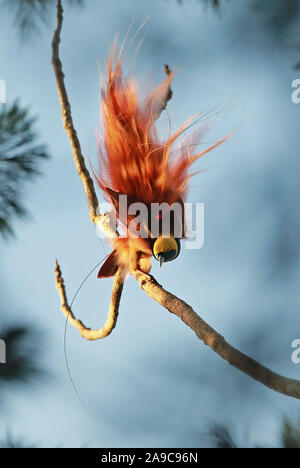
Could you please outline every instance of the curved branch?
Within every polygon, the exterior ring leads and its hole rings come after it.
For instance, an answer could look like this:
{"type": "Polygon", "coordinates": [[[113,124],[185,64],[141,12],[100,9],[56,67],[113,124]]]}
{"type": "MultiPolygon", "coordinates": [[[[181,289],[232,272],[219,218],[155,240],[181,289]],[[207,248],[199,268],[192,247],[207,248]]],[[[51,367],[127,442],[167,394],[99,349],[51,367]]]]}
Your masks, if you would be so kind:
{"type": "MultiPolygon", "coordinates": [[[[70,103],[64,81],[64,74],[59,54],[59,48],[63,19],[63,10],[61,0],[57,0],[57,25],[52,42],[52,63],[55,74],[58,94],[61,103],[62,111],[63,124],[70,141],[74,160],[77,171],[82,183],[88,204],[90,217],[93,223],[98,224],[108,238],[116,237],[118,234],[111,222],[110,213],[99,214],[99,205],[93,182],[85,163],[84,158],[82,154],[80,142],[73,122],[70,103]]],[[[58,263],[56,261],[56,283],[61,299],[61,309],[73,326],[79,330],[82,336],[88,339],[98,339],[108,335],[115,326],[118,314],[118,310],[124,283],[124,272],[120,270],[115,276],[110,307],[106,324],[100,330],[91,330],[85,327],[81,321],[76,319],[68,305],[66,295],[64,283],[58,263]]],[[[164,92],[161,102],[155,104],[155,119],[157,119],[172,95],[170,84],[172,80],[172,75],[169,67],[165,64],[165,72],[167,76],[164,87],[164,92]]]]}
{"type": "MultiPolygon", "coordinates": [[[[62,67],[62,63],[59,54],[59,48],[63,19],[63,8],[60,0],[57,0],[57,25],[52,42],[52,64],[55,74],[58,94],[61,103],[63,124],[70,141],[74,160],[77,171],[82,183],[88,204],[90,217],[93,223],[98,224],[108,237],[116,237],[117,233],[112,227],[110,218],[108,213],[103,214],[99,214],[99,205],[93,181],[85,164],[84,158],[82,154],[80,142],[73,122],[70,104],[64,80],[65,76],[62,67]]],[[[155,111],[154,121],[158,118],[172,96],[172,91],[170,85],[172,78],[172,74],[168,65],[165,65],[165,72],[167,76],[164,86],[164,92],[159,101],[155,103],[155,111]]]]}
{"type": "Polygon", "coordinates": [[[124,281],[124,273],[120,268],[114,278],[114,280],[109,310],[106,322],[101,329],[92,329],[88,328],[79,320],[75,317],[68,303],[65,289],[64,280],[63,280],[60,267],[56,260],[55,275],[56,273],[56,286],[58,290],[61,302],[61,310],[71,325],[77,329],[78,329],[82,337],[88,340],[95,340],[103,338],[109,335],[116,326],[119,311],[119,307],[124,281]]]}
{"type": "Polygon", "coordinates": [[[191,306],[171,293],[163,289],[151,275],[146,275],[138,271],[131,273],[137,280],[148,296],[159,303],[170,312],[178,316],[188,327],[192,329],[197,336],[201,340],[220,356],[230,364],[264,385],[275,391],[300,400],[300,381],[282,376],[272,371],[241,352],[232,346],[218,333],[211,327],[195,312],[191,306]]]}
{"type": "MultiPolygon", "coordinates": [[[[52,44],[52,63],[55,74],[58,94],[61,101],[63,124],[70,141],[74,160],[76,168],[84,189],[88,204],[90,217],[93,222],[101,227],[107,237],[114,237],[118,234],[111,225],[109,213],[99,214],[99,205],[94,186],[93,181],[85,164],[76,130],[74,126],[71,112],[71,108],[64,81],[64,74],[62,68],[62,64],[59,55],[59,48],[63,17],[63,10],[61,0],[57,0],[57,27],[54,33],[52,44]]],[[[116,323],[118,315],[120,301],[123,289],[124,279],[124,273],[120,268],[114,278],[111,300],[107,320],[104,326],[98,330],[92,330],[88,328],[79,320],[75,318],[68,304],[66,294],[64,283],[58,263],[56,261],[56,285],[58,289],[61,301],[61,309],[73,326],[78,329],[83,337],[89,340],[93,340],[102,338],[110,334],[116,323]]]]}
{"type": "Polygon", "coordinates": [[[93,181],[85,164],[84,158],[82,154],[80,142],[73,122],[70,104],[64,81],[64,73],[62,69],[62,65],[59,54],[59,48],[63,17],[63,10],[61,0],[57,0],[57,27],[54,33],[52,44],[52,64],[55,74],[58,94],[61,103],[63,124],[70,141],[74,160],[77,171],[82,183],[87,200],[89,209],[89,214],[91,219],[95,224],[99,224],[108,237],[116,236],[116,232],[111,228],[109,220],[108,214],[99,215],[99,205],[94,186],[93,181]]]}
{"type": "Polygon", "coordinates": [[[59,55],[59,48],[63,17],[63,8],[60,0],[57,1],[57,27],[54,33],[52,44],[52,63],[55,73],[58,94],[61,102],[63,123],[71,143],[74,161],[79,175],[81,179],[87,199],[90,212],[90,216],[93,222],[97,214],[98,202],[93,183],[88,170],[85,165],[84,158],[82,154],[80,143],[73,122],[71,112],[71,108],[64,82],[64,74],[62,68],[62,64],[59,55]]]}
{"type": "MultiPolygon", "coordinates": [[[[284,377],[272,371],[233,347],[218,333],[212,328],[186,303],[171,293],[163,289],[152,276],[144,274],[140,271],[131,271],[132,275],[138,280],[142,288],[150,298],[155,300],[172,313],[176,315],[207,345],[230,364],[264,385],[275,391],[300,400],[300,381],[284,377]]],[[[109,237],[116,234],[111,229],[107,215],[98,215],[98,202],[93,183],[85,164],[77,134],[72,121],[70,105],[64,83],[64,76],[61,62],[59,58],[59,46],[63,15],[63,11],[60,0],[57,2],[57,28],[54,34],[52,45],[52,62],[56,77],[58,91],[62,107],[63,123],[70,140],[76,167],[87,197],[90,213],[90,217],[95,224],[99,224],[109,237]]],[[[83,323],[74,316],[68,304],[64,284],[58,263],[56,265],[56,283],[61,299],[61,309],[73,326],[78,329],[83,337],[87,339],[97,339],[108,335],[115,326],[118,314],[119,304],[122,292],[124,280],[124,272],[119,270],[115,276],[109,313],[105,324],[100,330],[92,330],[85,327],[83,323]]],[[[158,106],[156,119],[172,95],[170,86],[165,96],[164,106],[158,106]]],[[[166,67],[166,73],[170,76],[170,70],[166,67]]]]}

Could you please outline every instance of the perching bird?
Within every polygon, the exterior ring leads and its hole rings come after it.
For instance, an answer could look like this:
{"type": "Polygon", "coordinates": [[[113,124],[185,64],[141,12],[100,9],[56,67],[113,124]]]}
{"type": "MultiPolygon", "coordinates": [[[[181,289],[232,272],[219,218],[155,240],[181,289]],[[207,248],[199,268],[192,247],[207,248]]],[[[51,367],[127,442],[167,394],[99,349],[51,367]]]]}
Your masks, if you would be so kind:
{"type": "Polygon", "coordinates": [[[181,145],[179,150],[174,151],[173,144],[186,129],[193,119],[189,119],[172,135],[163,141],[159,139],[155,123],[171,94],[170,85],[174,75],[167,69],[167,77],[158,87],[148,93],[144,100],[140,99],[135,77],[125,78],[122,69],[120,57],[113,51],[109,57],[106,83],[102,83],[101,92],[102,99],[101,108],[101,121],[102,125],[101,138],[98,143],[100,169],[96,176],[97,181],[105,196],[115,209],[117,218],[125,227],[125,236],[111,239],[113,250],[102,266],[98,274],[99,278],[114,276],[120,266],[129,271],[138,269],[148,274],[151,268],[151,257],[154,256],[161,264],[176,259],[180,251],[180,239],[184,237],[184,200],[190,176],[189,169],[192,163],[227,139],[229,135],[203,151],[193,155],[191,140],[181,145]],[[147,213],[136,217],[120,209],[120,195],[127,195],[127,206],[141,202],[147,209],[147,213]],[[170,233],[163,232],[163,223],[166,216],[170,216],[170,233]],[[164,208],[153,217],[151,209],[164,202],[164,208]],[[178,207],[178,211],[172,210],[172,205],[178,207]]]}

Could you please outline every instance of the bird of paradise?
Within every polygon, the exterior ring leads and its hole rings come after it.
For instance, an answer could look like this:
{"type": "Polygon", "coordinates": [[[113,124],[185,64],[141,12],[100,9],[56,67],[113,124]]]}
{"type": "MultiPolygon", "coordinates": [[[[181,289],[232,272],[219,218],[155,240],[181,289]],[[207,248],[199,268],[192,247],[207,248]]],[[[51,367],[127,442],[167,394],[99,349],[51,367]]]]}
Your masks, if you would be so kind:
{"type": "Polygon", "coordinates": [[[159,138],[155,122],[171,96],[170,86],[175,74],[166,67],[167,76],[161,84],[147,93],[144,99],[140,99],[136,76],[126,78],[123,73],[121,59],[114,48],[109,57],[107,69],[107,76],[101,87],[101,138],[98,142],[99,170],[95,175],[97,182],[105,197],[115,209],[118,220],[125,226],[125,236],[111,239],[113,249],[98,273],[99,278],[114,276],[119,267],[129,271],[138,269],[146,273],[150,272],[152,256],[162,264],[174,260],[180,254],[180,240],[185,237],[184,203],[191,174],[189,170],[192,164],[202,156],[215,148],[229,138],[232,132],[203,151],[193,155],[195,135],[174,151],[174,144],[191,124],[195,117],[189,119],[173,134],[164,140],[159,138]],[[170,208],[162,210],[159,216],[159,232],[153,235],[152,230],[153,220],[150,215],[136,224],[131,216],[120,215],[120,195],[127,196],[129,206],[134,203],[143,203],[151,211],[152,204],[162,204],[170,208]],[[170,232],[166,235],[162,229],[164,216],[170,216],[171,221],[170,232]],[[172,206],[177,203],[182,209],[180,217],[172,216],[172,206]],[[175,235],[174,223],[181,225],[181,235],[175,235]],[[148,235],[145,237],[145,228],[148,235]]]}

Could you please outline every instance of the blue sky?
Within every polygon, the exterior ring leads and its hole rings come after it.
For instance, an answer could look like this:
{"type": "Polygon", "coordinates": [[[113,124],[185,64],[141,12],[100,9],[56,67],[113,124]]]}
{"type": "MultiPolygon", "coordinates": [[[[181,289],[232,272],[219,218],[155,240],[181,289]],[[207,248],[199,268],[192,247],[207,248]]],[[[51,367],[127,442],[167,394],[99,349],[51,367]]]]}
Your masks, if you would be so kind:
{"type": "MultiPolygon", "coordinates": [[[[225,5],[220,16],[193,0],[180,5],[175,1],[129,2],[92,0],[82,9],[66,9],[62,37],[61,53],[74,120],[84,152],[96,161],[96,132],[100,104],[98,62],[103,66],[116,32],[123,38],[132,19],[136,28],[149,16],[140,36],[146,35],[133,65],[142,84],[152,75],[154,81],[162,80],[164,62],[179,70],[173,85],[174,95],[168,107],[174,129],[195,113],[234,96],[234,105],[204,141],[215,141],[241,121],[240,127],[230,142],[224,144],[197,163],[197,169],[209,169],[193,178],[187,201],[205,202],[205,245],[200,251],[183,250],[179,259],[160,270],[155,263],[152,274],[167,288],[191,304],[201,316],[235,346],[290,377],[299,378],[300,367],[291,363],[291,342],[300,335],[297,330],[299,299],[297,287],[298,270],[271,274],[274,268],[271,251],[280,204],[291,192],[292,204],[297,202],[290,187],[297,187],[299,106],[291,103],[291,81],[299,76],[293,69],[295,51],[277,46],[259,18],[250,10],[248,2],[232,1],[225,5]],[[272,187],[277,187],[277,198],[272,197],[272,187]]],[[[148,298],[131,277],[126,282],[117,328],[109,338],[98,342],[86,342],[69,326],[67,330],[68,359],[74,382],[92,417],[80,403],[70,383],[65,365],[63,340],[65,319],[60,312],[54,281],[54,258],[60,261],[70,299],[86,275],[105,254],[88,216],[88,209],[72,158],[69,142],[64,131],[51,63],[51,41],[56,11],[50,26],[27,44],[21,44],[7,11],[2,11],[0,22],[0,78],[6,80],[8,104],[18,97],[38,116],[37,127],[42,140],[47,144],[52,158],[43,164],[44,177],[24,191],[24,200],[32,215],[31,222],[16,221],[17,240],[0,246],[1,264],[2,300],[12,320],[34,321],[44,332],[44,368],[53,376],[47,383],[16,390],[7,395],[1,416],[1,431],[11,428],[12,432],[42,446],[175,447],[205,446],[209,443],[200,435],[211,422],[230,423],[241,444],[256,441],[276,444],[281,414],[295,414],[299,409],[298,402],[270,391],[232,368],[202,344],[184,324],[148,298]]],[[[98,280],[94,274],[86,283],[75,302],[74,313],[91,327],[99,327],[105,319],[111,287],[111,280],[98,280]]],[[[162,115],[160,125],[163,132],[166,116],[162,115]]],[[[129,59],[136,50],[133,46],[128,52],[129,59]]]]}

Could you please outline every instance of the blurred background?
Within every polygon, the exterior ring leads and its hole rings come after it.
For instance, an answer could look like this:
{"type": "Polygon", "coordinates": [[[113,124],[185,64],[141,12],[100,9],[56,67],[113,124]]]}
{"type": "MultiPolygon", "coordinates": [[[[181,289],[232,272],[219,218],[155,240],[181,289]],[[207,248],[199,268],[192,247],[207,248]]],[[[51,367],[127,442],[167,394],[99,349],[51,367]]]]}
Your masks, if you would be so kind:
{"type": "MultiPolygon", "coordinates": [[[[55,0],[0,0],[0,78],[6,81],[6,104],[0,104],[0,291],[0,337],[7,342],[7,364],[0,364],[0,446],[77,447],[178,447],[241,446],[300,447],[299,402],[271,391],[230,366],[199,341],[190,329],[145,295],[131,277],[126,281],[117,327],[107,339],[93,343],[81,339],[77,331],[68,326],[64,343],[65,323],[54,282],[54,258],[60,261],[70,301],[87,273],[109,252],[109,245],[101,243],[88,216],[88,209],[63,126],[51,61],[51,42],[56,19],[55,0]]],[[[121,42],[132,23],[126,50],[126,70],[137,73],[142,86],[162,80],[164,62],[179,70],[173,84],[173,97],[167,108],[174,129],[195,113],[220,105],[222,117],[200,144],[204,147],[225,135],[240,122],[239,128],[232,138],[197,163],[197,169],[206,171],[193,177],[187,201],[205,203],[205,243],[201,250],[184,250],[178,260],[160,269],[155,263],[152,274],[168,289],[192,305],[205,320],[236,347],[277,372],[299,380],[300,366],[292,363],[292,340],[300,338],[299,319],[300,228],[299,155],[299,105],[292,103],[292,81],[300,77],[299,0],[165,0],[125,1],[63,1],[65,15],[62,34],[61,55],[75,124],[85,154],[96,164],[96,131],[98,127],[100,102],[98,65],[104,70],[109,49],[117,32],[121,42]],[[146,18],[147,22],[129,46],[130,40],[146,18]]],[[[112,280],[97,280],[95,271],[88,279],[74,302],[73,312],[90,327],[100,327],[105,320],[112,280]]],[[[158,123],[162,135],[169,122],[165,112],[158,123]]]]}

